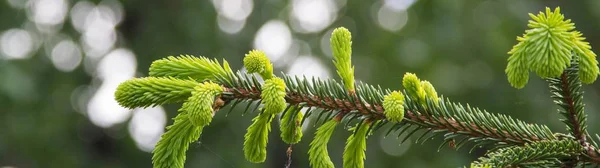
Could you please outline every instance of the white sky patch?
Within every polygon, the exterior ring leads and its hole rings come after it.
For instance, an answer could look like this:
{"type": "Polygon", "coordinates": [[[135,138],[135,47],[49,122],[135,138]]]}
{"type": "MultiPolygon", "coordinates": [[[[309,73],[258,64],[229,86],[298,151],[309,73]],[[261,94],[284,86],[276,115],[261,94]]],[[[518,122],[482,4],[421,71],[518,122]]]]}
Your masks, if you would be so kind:
{"type": "Polygon", "coordinates": [[[68,8],[68,4],[67,0],[33,0],[30,4],[30,9],[28,13],[29,15],[29,19],[39,24],[46,25],[53,25],[62,24],[64,20],[67,13],[68,8]]]}
{"type": "Polygon", "coordinates": [[[287,25],[283,22],[279,20],[271,20],[266,23],[260,28],[256,34],[254,41],[254,48],[264,51],[267,56],[273,62],[277,62],[287,52],[290,47],[292,43],[292,35],[287,25]]]}
{"type": "Polygon", "coordinates": [[[371,9],[376,11],[370,12],[374,15],[374,19],[379,26],[383,29],[388,31],[395,32],[401,30],[407,23],[409,18],[407,11],[406,12],[407,7],[403,6],[404,3],[390,2],[386,1],[383,4],[379,3],[374,3],[371,9]]]}
{"type": "Polygon", "coordinates": [[[290,18],[294,31],[304,33],[311,33],[320,32],[331,24],[336,19],[338,7],[336,5],[332,0],[292,0],[292,8],[290,18]]]}
{"type": "Polygon", "coordinates": [[[165,111],[160,105],[156,107],[149,108],[143,109],[136,109],[133,114],[133,116],[128,128],[129,131],[138,148],[146,152],[151,152],[154,148],[156,144],[159,140],[164,131],[166,125],[167,119],[165,111]]]}
{"type": "Polygon", "coordinates": [[[213,4],[218,13],[223,16],[227,18],[227,19],[239,21],[244,20],[250,15],[253,10],[253,5],[254,5],[252,0],[212,0],[213,4]]]}
{"type": "Polygon", "coordinates": [[[118,85],[128,79],[133,78],[136,71],[137,61],[136,63],[135,55],[130,51],[126,49],[116,49],[105,56],[99,63],[97,70],[97,77],[103,81],[102,84],[95,94],[90,100],[87,107],[88,115],[93,123],[101,127],[108,127],[125,121],[129,118],[131,111],[120,106],[115,100],[114,93],[118,85]]]}
{"type": "Polygon", "coordinates": [[[70,12],[70,18],[72,26],[78,31],[81,32],[84,30],[84,27],[88,14],[94,9],[95,5],[88,1],[78,1],[72,8],[70,12]]]}
{"type": "Polygon", "coordinates": [[[53,64],[58,70],[65,72],[69,72],[73,70],[77,67],[78,67],[81,62],[82,58],[82,54],[80,49],[78,45],[74,42],[70,40],[64,40],[55,45],[51,52],[51,56],[50,57],[53,64]]]}
{"type": "Polygon", "coordinates": [[[294,62],[289,69],[287,73],[290,75],[296,75],[305,76],[309,79],[312,79],[312,77],[318,77],[322,79],[329,77],[329,70],[317,59],[311,56],[299,56],[294,62]]]}
{"type": "Polygon", "coordinates": [[[246,20],[253,10],[254,5],[252,0],[212,0],[213,4],[218,13],[217,18],[217,23],[221,31],[229,34],[233,34],[237,33],[243,29],[246,24],[246,20]]]}
{"type": "Polygon", "coordinates": [[[399,11],[405,11],[417,1],[415,0],[384,0],[384,6],[385,6],[392,9],[392,10],[399,11]]]}
{"type": "Polygon", "coordinates": [[[110,8],[106,6],[99,6],[94,8],[93,8],[87,16],[83,24],[82,41],[85,53],[89,56],[95,58],[101,56],[112,49],[117,39],[117,35],[114,28],[118,23],[116,19],[114,18],[114,14],[110,8]]]}
{"type": "Polygon", "coordinates": [[[31,34],[27,31],[22,29],[10,29],[1,34],[0,40],[0,49],[5,59],[22,59],[27,58],[32,51],[34,47],[33,39],[31,34]]]}
{"type": "Polygon", "coordinates": [[[239,21],[235,20],[231,20],[219,15],[218,17],[217,15],[217,23],[221,31],[222,31],[229,34],[235,34],[241,31],[244,27],[246,23],[246,20],[241,20],[239,21]]]}

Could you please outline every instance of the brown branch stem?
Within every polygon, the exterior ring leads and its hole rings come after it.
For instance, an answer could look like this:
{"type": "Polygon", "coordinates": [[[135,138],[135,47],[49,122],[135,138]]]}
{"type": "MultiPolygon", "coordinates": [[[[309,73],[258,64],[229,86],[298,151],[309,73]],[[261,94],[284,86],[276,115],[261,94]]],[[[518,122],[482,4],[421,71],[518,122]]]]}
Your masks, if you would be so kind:
{"type": "Polygon", "coordinates": [[[573,126],[572,130],[573,132],[574,137],[581,143],[581,145],[585,147],[589,145],[587,141],[585,133],[581,131],[582,129],[580,123],[580,122],[577,117],[577,113],[575,107],[574,101],[569,89],[569,83],[567,77],[567,72],[563,72],[560,78],[561,84],[562,89],[564,97],[563,98],[569,108],[566,109],[569,114],[568,118],[567,119],[573,126]]]}
{"type": "MultiPolygon", "coordinates": [[[[522,145],[528,142],[546,140],[538,137],[532,137],[528,139],[511,132],[504,131],[477,125],[476,123],[459,121],[452,117],[441,117],[435,118],[416,111],[407,110],[405,113],[405,121],[427,127],[434,130],[443,130],[472,137],[489,138],[493,138],[508,143],[518,145],[522,145]]],[[[338,110],[344,112],[357,111],[363,114],[371,114],[373,110],[377,115],[371,115],[371,121],[386,119],[383,114],[384,110],[382,106],[378,104],[367,104],[361,105],[361,103],[329,97],[321,97],[314,95],[309,95],[292,92],[287,92],[285,99],[289,103],[294,105],[303,104],[310,107],[316,107],[331,111],[338,110]]],[[[232,93],[232,95],[220,97],[226,102],[236,99],[247,100],[259,100],[261,91],[255,88],[249,90],[241,88],[225,88],[226,92],[232,93]]],[[[586,145],[583,154],[588,157],[588,161],[596,163],[600,163],[600,157],[597,149],[592,146],[586,145]]],[[[345,114],[341,113],[335,118],[340,118],[345,114]]]]}
{"type": "MultiPolygon", "coordinates": [[[[526,139],[512,133],[495,129],[490,129],[477,125],[476,123],[460,122],[451,117],[444,118],[440,117],[436,118],[414,111],[407,110],[405,113],[405,119],[409,122],[429,127],[429,129],[440,130],[447,130],[450,132],[465,134],[472,137],[478,137],[498,139],[505,142],[515,144],[523,144],[527,142],[544,140],[534,136],[533,139],[526,139]]],[[[375,111],[377,114],[372,116],[371,120],[378,120],[386,118],[383,114],[384,109],[381,105],[371,104],[361,105],[360,102],[354,102],[328,97],[321,97],[313,95],[303,95],[298,93],[288,92],[286,95],[286,101],[291,104],[297,104],[306,103],[307,106],[321,108],[327,110],[339,110],[344,112],[357,111],[363,114],[371,114],[371,111],[375,111]]],[[[243,99],[260,100],[260,90],[256,89],[251,90],[226,88],[226,91],[233,93],[233,98],[238,99],[243,99]]]]}

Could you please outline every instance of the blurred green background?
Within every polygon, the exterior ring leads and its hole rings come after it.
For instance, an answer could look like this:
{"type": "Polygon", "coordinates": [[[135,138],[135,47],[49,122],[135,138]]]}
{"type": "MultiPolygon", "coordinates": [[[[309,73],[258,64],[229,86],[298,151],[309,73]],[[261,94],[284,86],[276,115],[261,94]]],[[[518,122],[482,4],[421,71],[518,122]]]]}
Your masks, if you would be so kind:
{"type": "MultiPolygon", "coordinates": [[[[404,72],[416,72],[422,79],[431,81],[440,93],[455,100],[493,112],[511,115],[528,122],[546,124],[554,131],[565,132],[565,126],[560,122],[545,82],[533,75],[528,85],[520,90],[511,88],[505,78],[504,71],[509,50],[526,28],[529,13],[536,13],[547,7],[560,7],[567,18],[572,19],[596,51],[600,46],[600,9],[600,1],[486,0],[385,0],[363,1],[339,0],[138,0],[0,0],[0,167],[151,167],[151,150],[180,105],[130,110],[119,107],[113,99],[113,92],[119,83],[133,77],[147,76],[148,68],[152,61],[171,55],[188,54],[227,59],[234,68],[241,68],[242,57],[248,50],[263,49],[275,64],[276,71],[299,75],[338,78],[333,68],[329,46],[329,35],[335,27],[346,26],[353,34],[353,61],[356,67],[356,79],[386,88],[399,89],[404,72]]],[[[242,116],[238,108],[227,119],[222,112],[205,131],[199,142],[190,146],[186,167],[284,167],[286,146],[279,138],[279,131],[274,126],[269,143],[267,161],[259,165],[245,161],[242,150],[243,136],[253,115],[242,116]]],[[[366,167],[457,167],[466,165],[485,153],[483,149],[469,153],[467,147],[456,151],[447,147],[438,152],[439,137],[423,144],[405,143],[401,145],[395,137],[383,138],[381,131],[368,139],[366,167]]],[[[600,132],[597,121],[600,85],[585,85],[586,106],[590,133],[600,132]]],[[[294,147],[292,167],[308,167],[307,148],[316,128],[307,123],[304,140],[294,147]]],[[[329,153],[336,165],[341,166],[343,147],[349,133],[339,127],[330,142],[329,153]]]]}

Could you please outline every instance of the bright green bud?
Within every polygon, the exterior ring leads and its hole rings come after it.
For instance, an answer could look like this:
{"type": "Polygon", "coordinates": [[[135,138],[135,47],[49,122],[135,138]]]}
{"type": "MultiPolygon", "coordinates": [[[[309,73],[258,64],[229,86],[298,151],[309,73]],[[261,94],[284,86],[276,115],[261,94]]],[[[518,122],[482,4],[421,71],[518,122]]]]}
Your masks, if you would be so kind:
{"type": "Polygon", "coordinates": [[[359,127],[357,131],[348,138],[346,144],[345,149],[343,153],[343,168],[364,168],[364,159],[366,159],[365,152],[366,148],[366,144],[367,134],[370,126],[368,123],[364,123],[363,125],[359,127]]]}
{"type": "Polygon", "coordinates": [[[213,116],[213,106],[215,97],[223,92],[223,88],[219,85],[209,81],[201,84],[195,87],[195,91],[192,92],[192,96],[183,104],[181,111],[188,113],[191,123],[197,126],[205,126],[209,124],[212,120],[213,116]]]}
{"type": "Polygon", "coordinates": [[[181,79],[187,79],[191,78],[198,81],[202,81],[207,80],[216,81],[217,77],[225,77],[233,73],[229,67],[228,63],[224,59],[222,67],[216,59],[212,60],[202,56],[196,57],[189,55],[182,55],[177,57],[171,56],[167,58],[162,59],[154,61],[151,65],[149,71],[149,75],[155,77],[173,77],[181,79]]]}
{"type": "Polygon", "coordinates": [[[185,80],[168,77],[147,77],[143,78],[138,78],[127,80],[119,85],[115,93],[115,100],[122,106],[128,108],[147,107],[172,103],[182,102],[188,98],[198,83],[191,80],[185,80]]]}
{"type": "Polygon", "coordinates": [[[591,83],[596,80],[599,73],[598,62],[588,43],[584,41],[585,39],[580,32],[574,31],[575,27],[573,23],[569,19],[565,20],[564,16],[560,12],[560,7],[552,11],[547,7],[545,13],[541,12],[537,15],[529,14],[532,19],[528,23],[529,30],[526,30],[523,36],[516,39],[520,42],[508,53],[511,55],[508,60],[508,64],[505,71],[507,75],[509,82],[512,86],[519,89],[524,87],[528,81],[529,71],[534,71],[542,78],[559,77],[570,64],[574,54],[578,58],[579,64],[579,77],[583,83],[591,83]]]}
{"type": "Polygon", "coordinates": [[[401,92],[395,91],[394,91],[389,94],[384,96],[383,106],[384,110],[384,114],[389,121],[398,123],[402,121],[404,117],[404,96],[401,92]]]}
{"type": "Polygon", "coordinates": [[[492,168],[492,166],[488,164],[476,164],[472,163],[470,166],[470,168],[492,168]]]}
{"type": "Polygon", "coordinates": [[[330,41],[331,49],[333,53],[334,61],[334,65],[336,66],[337,72],[342,79],[345,87],[347,89],[350,91],[354,91],[354,68],[351,63],[352,48],[351,47],[352,42],[351,39],[351,34],[345,27],[341,27],[335,29],[332,33],[330,41]]]}
{"type": "Polygon", "coordinates": [[[405,89],[413,101],[417,101],[422,104],[425,104],[425,94],[426,94],[421,84],[419,79],[415,74],[411,73],[406,73],[403,78],[402,83],[405,89]]]}
{"type": "Polygon", "coordinates": [[[435,102],[438,102],[439,100],[438,94],[437,93],[435,89],[430,82],[425,80],[426,81],[421,81],[422,87],[424,90],[426,94],[426,97],[430,99],[435,102]]]}
{"type": "Polygon", "coordinates": [[[243,148],[246,160],[255,163],[261,163],[265,161],[267,153],[266,148],[268,141],[268,134],[271,128],[270,125],[273,115],[265,114],[260,114],[252,120],[254,122],[248,127],[247,132],[244,137],[244,146],[243,148]]]}
{"type": "Polygon", "coordinates": [[[525,47],[521,47],[527,44],[523,43],[524,38],[517,38],[520,42],[512,48],[512,50],[507,53],[512,55],[508,59],[508,64],[505,70],[505,72],[507,75],[510,85],[518,89],[523,88],[528,82],[529,77],[529,73],[527,61],[527,57],[525,54],[525,47]]]}
{"type": "Polygon", "coordinates": [[[336,125],[338,124],[338,120],[330,120],[325,123],[318,128],[316,132],[313,140],[310,144],[310,147],[308,153],[310,166],[313,168],[334,168],[334,165],[331,160],[328,153],[327,146],[329,140],[332,135],[336,125]]]}
{"type": "Polygon", "coordinates": [[[244,67],[246,67],[246,70],[250,73],[258,73],[262,77],[265,79],[270,79],[273,75],[273,69],[272,65],[264,52],[259,50],[253,50],[246,54],[243,60],[244,67]]]}
{"type": "Polygon", "coordinates": [[[253,50],[246,54],[243,60],[243,63],[249,73],[260,73],[264,71],[265,71],[265,69],[266,65],[270,63],[269,59],[268,59],[263,51],[257,50],[253,50]]]}
{"type": "Polygon", "coordinates": [[[285,110],[286,106],[285,95],[286,95],[285,88],[286,87],[284,82],[281,78],[276,77],[269,79],[265,80],[262,92],[261,91],[261,96],[262,102],[264,105],[264,112],[267,114],[277,114],[285,110]]]}
{"type": "Polygon", "coordinates": [[[591,47],[588,42],[584,42],[585,39],[579,31],[573,31],[574,45],[575,43],[574,51],[579,58],[579,75],[580,79],[583,83],[590,84],[594,82],[597,78],[599,73],[598,61],[596,59],[596,55],[592,50],[591,52],[591,47]]]}
{"type": "Polygon", "coordinates": [[[302,121],[303,115],[299,108],[295,106],[291,106],[282,118],[280,125],[281,137],[284,142],[288,144],[294,144],[298,143],[301,139],[303,135],[302,130],[302,123],[299,123],[302,121]]]}
{"type": "Polygon", "coordinates": [[[564,16],[560,12],[560,8],[556,8],[554,12],[547,8],[545,13],[540,12],[537,16],[532,14],[529,16],[534,20],[530,20],[528,25],[531,29],[526,31],[524,38],[526,42],[532,44],[523,46],[527,52],[527,56],[530,69],[536,72],[539,76],[544,78],[551,77],[556,77],[560,76],[570,63],[572,56],[571,52],[573,48],[573,43],[571,30],[575,28],[574,24],[569,20],[564,20],[564,16]]]}
{"type": "Polygon", "coordinates": [[[154,168],[183,168],[186,158],[186,152],[188,149],[190,143],[197,141],[201,134],[204,127],[193,125],[188,118],[188,113],[180,113],[173,119],[175,120],[173,125],[167,127],[167,132],[162,135],[155,148],[153,151],[152,162],[154,168]]]}

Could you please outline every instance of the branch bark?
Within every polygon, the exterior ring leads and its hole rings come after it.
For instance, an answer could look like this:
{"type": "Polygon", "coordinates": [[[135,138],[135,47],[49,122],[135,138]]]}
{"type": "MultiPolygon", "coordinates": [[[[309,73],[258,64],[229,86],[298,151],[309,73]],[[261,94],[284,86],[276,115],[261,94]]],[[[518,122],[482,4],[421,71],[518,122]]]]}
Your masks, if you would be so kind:
{"type": "Polygon", "coordinates": [[[577,113],[572,94],[570,91],[570,87],[574,87],[569,85],[568,78],[566,70],[565,72],[563,72],[560,78],[563,95],[563,101],[567,104],[568,108],[565,110],[570,114],[567,118],[568,121],[573,125],[572,132],[574,136],[581,144],[581,145],[585,147],[589,145],[586,138],[588,136],[583,132],[581,127],[579,119],[578,121],[577,113]]]}
{"type": "MultiPolygon", "coordinates": [[[[411,123],[416,123],[434,130],[446,130],[455,133],[473,137],[490,138],[498,139],[507,143],[512,144],[521,145],[533,141],[545,140],[538,137],[534,137],[531,139],[519,136],[514,133],[509,132],[492,128],[487,128],[471,122],[461,122],[451,117],[441,118],[443,117],[434,118],[416,111],[407,110],[405,113],[405,120],[411,123]]],[[[363,114],[372,114],[371,111],[375,111],[377,115],[372,115],[372,120],[380,120],[386,118],[383,114],[384,109],[381,105],[375,104],[367,104],[363,106],[358,102],[352,102],[347,100],[343,100],[330,97],[321,97],[313,95],[304,95],[291,92],[286,93],[286,101],[291,104],[297,105],[305,102],[307,106],[321,108],[326,110],[357,111],[363,114]]],[[[234,93],[232,97],[227,98],[223,95],[224,101],[230,101],[234,99],[241,99],[260,100],[260,90],[256,89],[249,90],[238,88],[226,88],[226,92],[234,93]]]]}
{"type": "MultiPolygon", "coordinates": [[[[550,140],[538,137],[526,138],[514,133],[478,125],[472,122],[466,122],[458,121],[452,117],[442,117],[434,118],[417,111],[407,110],[405,113],[405,120],[410,123],[414,123],[435,130],[446,130],[453,133],[464,135],[471,137],[488,138],[496,139],[510,144],[519,145],[523,145],[528,142],[546,140],[550,140]]],[[[373,120],[377,120],[386,119],[383,114],[384,110],[382,106],[378,104],[360,104],[360,102],[355,102],[329,97],[321,97],[314,95],[307,95],[288,91],[286,94],[286,102],[294,105],[303,104],[310,107],[318,107],[326,110],[357,111],[363,114],[370,114],[373,120]],[[376,112],[376,115],[372,115],[372,111],[376,112]]],[[[221,98],[226,102],[236,99],[243,100],[260,100],[261,91],[256,88],[249,89],[237,88],[225,88],[225,91],[233,94],[223,94],[221,98]]],[[[600,164],[600,151],[586,142],[585,149],[582,155],[586,156],[586,161],[600,164]]]]}

